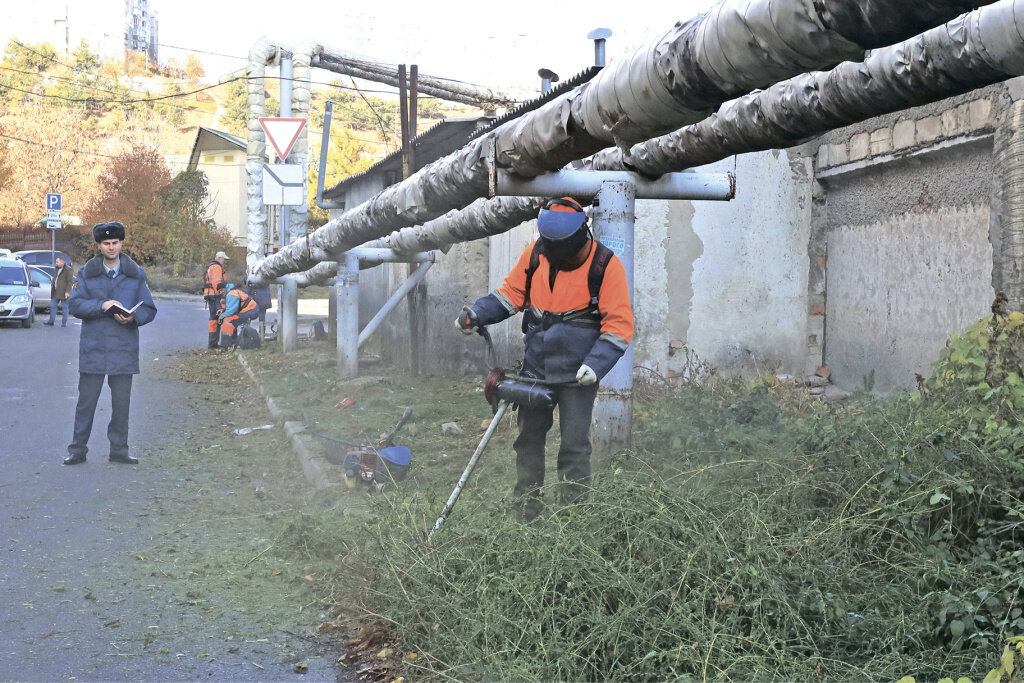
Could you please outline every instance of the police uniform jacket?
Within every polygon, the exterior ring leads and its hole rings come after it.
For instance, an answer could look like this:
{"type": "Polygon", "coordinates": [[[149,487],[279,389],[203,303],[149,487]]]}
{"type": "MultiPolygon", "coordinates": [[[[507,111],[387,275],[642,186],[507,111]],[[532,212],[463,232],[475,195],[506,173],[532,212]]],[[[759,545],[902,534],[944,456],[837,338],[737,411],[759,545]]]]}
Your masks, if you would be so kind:
{"type": "Polygon", "coordinates": [[[139,327],[153,321],[157,312],[148,284],[145,271],[127,255],[121,253],[118,275],[112,279],[108,275],[101,256],[92,257],[77,273],[69,302],[69,313],[83,321],[80,338],[79,371],[83,373],[117,374],[139,374],[139,327]],[[127,309],[142,301],[133,321],[127,324],[120,324],[111,313],[102,310],[102,304],[108,300],[119,300],[127,309]]]}
{"type": "MultiPolygon", "coordinates": [[[[600,379],[606,375],[625,351],[633,336],[634,324],[625,269],[620,260],[613,255],[607,265],[599,291],[597,321],[591,315],[563,321],[558,315],[586,309],[591,303],[587,277],[597,249],[591,248],[590,254],[582,265],[570,271],[556,271],[552,286],[550,265],[542,252],[530,283],[530,300],[523,327],[525,335],[524,373],[555,383],[569,383],[575,381],[577,372],[582,363],[590,366],[600,379]]],[[[522,253],[501,287],[476,301],[473,307],[482,325],[499,322],[526,308],[526,278],[534,245],[530,244],[522,253]]]]}

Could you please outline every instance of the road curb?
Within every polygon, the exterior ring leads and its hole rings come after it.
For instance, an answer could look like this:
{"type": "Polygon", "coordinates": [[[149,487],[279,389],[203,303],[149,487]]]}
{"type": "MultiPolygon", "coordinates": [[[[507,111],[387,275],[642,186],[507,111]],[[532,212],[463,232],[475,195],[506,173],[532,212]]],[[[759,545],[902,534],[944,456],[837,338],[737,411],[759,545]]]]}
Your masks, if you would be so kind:
{"type": "Polygon", "coordinates": [[[292,444],[292,448],[302,468],[304,476],[318,489],[338,486],[338,484],[329,480],[322,463],[311,455],[307,444],[312,440],[304,433],[305,425],[300,422],[285,420],[283,412],[259,381],[256,375],[242,354],[235,354],[241,366],[265,400],[269,411],[273,417],[284,429],[292,444]]]}

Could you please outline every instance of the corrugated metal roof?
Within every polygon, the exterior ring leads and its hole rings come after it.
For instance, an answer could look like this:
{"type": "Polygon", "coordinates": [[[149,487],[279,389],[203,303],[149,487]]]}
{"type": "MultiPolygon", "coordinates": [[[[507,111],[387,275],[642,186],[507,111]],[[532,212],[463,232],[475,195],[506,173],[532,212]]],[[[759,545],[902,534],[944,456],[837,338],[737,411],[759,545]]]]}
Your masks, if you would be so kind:
{"type": "Polygon", "coordinates": [[[225,132],[200,126],[190,153],[187,169],[191,171],[196,170],[202,151],[236,149],[246,152],[248,143],[243,139],[225,132]]]}
{"type": "Polygon", "coordinates": [[[495,119],[489,124],[470,135],[469,139],[472,139],[536,109],[572,89],[591,80],[601,71],[602,67],[598,66],[591,66],[568,79],[559,83],[548,92],[540,97],[525,102],[518,107],[495,119]]]}

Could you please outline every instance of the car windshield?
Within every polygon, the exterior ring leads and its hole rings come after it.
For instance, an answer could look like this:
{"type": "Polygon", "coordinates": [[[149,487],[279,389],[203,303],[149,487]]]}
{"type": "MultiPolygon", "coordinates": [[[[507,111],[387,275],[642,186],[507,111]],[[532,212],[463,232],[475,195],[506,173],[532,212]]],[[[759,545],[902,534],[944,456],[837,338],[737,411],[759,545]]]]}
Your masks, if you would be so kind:
{"type": "Polygon", "coordinates": [[[0,285],[27,285],[24,268],[20,268],[16,266],[0,266],[0,285]]]}

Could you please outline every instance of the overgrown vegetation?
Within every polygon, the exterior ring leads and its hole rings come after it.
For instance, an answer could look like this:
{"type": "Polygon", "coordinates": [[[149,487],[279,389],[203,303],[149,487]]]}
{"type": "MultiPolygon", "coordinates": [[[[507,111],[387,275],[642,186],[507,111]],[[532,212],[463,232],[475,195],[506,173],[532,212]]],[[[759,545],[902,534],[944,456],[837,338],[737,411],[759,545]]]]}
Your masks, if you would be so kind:
{"type": "MultiPolygon", "coordinates": [[[[639,680],[694,679],[875,680],[956,678],[1020,680],[1012,660],[1024,630],[1024,472],[1019,451],[1002,427],[1016,427],[1016,397],[1009,390],[1024,316],[993,316],[949,343],[925,392],[882,398],[861,394],[841,403],[823,404],[790,384],[714,379],[703,385],[654,382],[638,388],[632,451],[598,462],[591,492],[584,504],[549,508],[534,524],[518,523],[504,501],[512,484],[511,427],[491,445],[447,525],[428,543],[426,536],[481,433],[488,412],[473,383],[431,378],[408,382],[394,376],[359,396],[381,432],[405,405],[429,399],[434,411],[402,440],[414,450],[414,478],[364,498],[371,514],[340,518],[304,511],[303,524],[313,524],[328,542],[314,543],[307,533],[297,550],[310,561],[334,566],[339,595],[360,606],[362,623],[385,623],[399,648],[390,662],[393,671],[414,679],[499,680],[639,680]],[[456,439],[440,436],[440,423],[454,419],[473,431],[456,439]]],[[[314,354],[287,359],[266,350],[265,377],[291,411],[312,410],[318,428],[367,440],[378,431],[358,425],[369,413],[333,407],[350,392],[314,354]],[[301,374],[286,381],[269,379],[297,369],[301,374]]]]}

